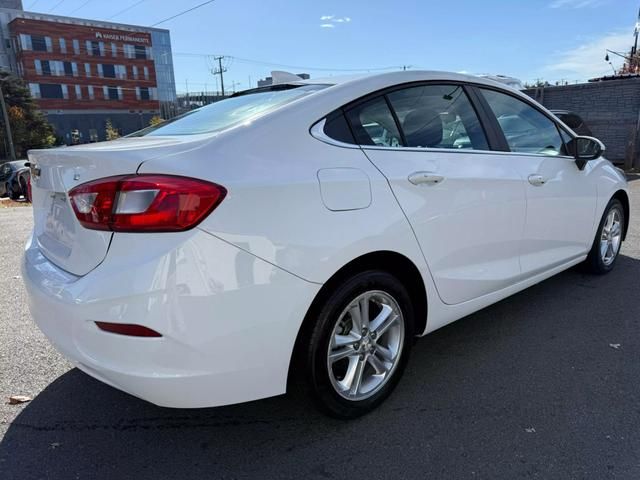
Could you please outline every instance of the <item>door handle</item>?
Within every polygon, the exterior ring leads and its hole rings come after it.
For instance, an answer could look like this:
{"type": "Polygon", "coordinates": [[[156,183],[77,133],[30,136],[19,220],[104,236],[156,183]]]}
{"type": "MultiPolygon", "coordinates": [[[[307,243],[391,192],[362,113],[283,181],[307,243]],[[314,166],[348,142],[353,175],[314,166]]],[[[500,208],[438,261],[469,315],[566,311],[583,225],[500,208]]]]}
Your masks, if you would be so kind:
{"type": "Polygon", "coordinates": [[[528,176],[528,179],[529,183],[535,186],[542,186],[548,181],[542,175],[536,174],[532,174],[528,176]]]}
{"type": "Polygon", "coordinates": [[[409,182],[415,185],[425,184],[429,185],[433,185],[441,183],[444,179],[443,175],[438,175],[431,172],[421,171],[411,173],[408,177],[409,182]]]}

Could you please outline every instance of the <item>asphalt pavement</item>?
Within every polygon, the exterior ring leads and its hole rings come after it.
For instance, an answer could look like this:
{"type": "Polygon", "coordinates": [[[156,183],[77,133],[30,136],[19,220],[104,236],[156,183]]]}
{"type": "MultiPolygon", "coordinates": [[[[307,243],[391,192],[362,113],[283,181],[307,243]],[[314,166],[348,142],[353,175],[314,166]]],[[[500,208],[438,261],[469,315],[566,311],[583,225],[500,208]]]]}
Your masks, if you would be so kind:
{"type": "Polygon", "coordinates": [[[74,369],[52,348],[33,323],[28,312],[19,267],[20,254],[31,227],[31,208],[0,209],[0,480],[55,479],[174,479],[244,478],[397,479],[403,478],[500,479],[530,478],[553,479],[640,479],[640,176],[632,180],[633,223],[615,270],[604,277],[589,276],[572,269],[419,340],[400,386],[378,411],[356,421],[342,422],[323,417],[310,406],[287,396],[228,407],[194,410],[175,410],[156,407],[105,385],[74,369]],[[7,405],[6,397],[18,394],[34,397],[28,404],[7,405]]]}

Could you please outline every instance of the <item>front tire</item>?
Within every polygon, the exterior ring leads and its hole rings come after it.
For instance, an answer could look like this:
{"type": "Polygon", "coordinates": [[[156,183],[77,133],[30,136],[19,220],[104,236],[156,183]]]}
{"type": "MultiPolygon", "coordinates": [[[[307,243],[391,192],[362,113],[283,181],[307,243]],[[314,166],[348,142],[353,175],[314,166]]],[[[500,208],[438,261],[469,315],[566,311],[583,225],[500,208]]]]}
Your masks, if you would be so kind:
{"type": "Polygon", "coordinates": [[[308,392],[320,410],[334,417],[345,419],[356,418],[374,409],[388,397],[398,383],[409,357],[413,336],[414,310],[405,286],[392,275],[383,271],[370,270],[356,275],[335,288],[318,311],[316,322],[306,343],[303,361],[304,381],[308,392]]]}
{"type": "Polygon", "coordinates": [[[602,275],[611,271],[614,267],[621,247],[625,222],[625,211],[622,204],[619,200],[614,198],[610,201],[605,210],[597,231],[591,250],[584,264],[587,270],[591,273],[602,275]]]}

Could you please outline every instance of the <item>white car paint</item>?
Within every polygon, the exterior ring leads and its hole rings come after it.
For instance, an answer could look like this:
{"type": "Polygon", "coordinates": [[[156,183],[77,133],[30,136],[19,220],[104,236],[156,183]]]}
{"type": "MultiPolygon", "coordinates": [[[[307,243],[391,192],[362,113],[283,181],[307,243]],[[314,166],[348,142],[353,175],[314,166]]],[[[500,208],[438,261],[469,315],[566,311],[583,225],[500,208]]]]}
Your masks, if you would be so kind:
{"type": "Polygon", "coordinates": [[[401,158],[389,149],[340,144],[317,135],[317,126],[327,114],[356,98],[396,84],[427,80],[452,80],[498,86],[489,80],[449,73],[413,71],[327,82],[332,86],[242,124],[214,134],[133,138],[100,144],[30,152],[30,158],[42,171],[33,181],[35,228],[24,255],[23,270],[32,316],[54,345],[82,370],[104,382],[159,405],[174,407],[205,407],[246,401],[284,393],[294,344],[307,310],[324,284],[346,264],[368,253],[390,251],[404,256],[416,266],[424,282],[428,308],[423,335],[585,260],[604,208],[614,193],[627,190],[624,176],[605,159],[593,160],[580,172],[571,158],[491,152],[420,149],[403,149],[401,158]],[[76,185],[99,178],[137,172],[181,175],[216,182],[229,190],[223,202],[193,230],[176,233],[143,234],[102,232],[84,229],[72,214],[67,192],[76,185]],[[141,324],[162,333],[162,338],[135,338],[99,331],[95,321],[141,324]],[[409,183],[408,175],[417,171],[441,176],[443,181],[432,185],[409,183]],[[525,181],[529,174],[544,175],[548,183],[536,187],[525,181]]]}

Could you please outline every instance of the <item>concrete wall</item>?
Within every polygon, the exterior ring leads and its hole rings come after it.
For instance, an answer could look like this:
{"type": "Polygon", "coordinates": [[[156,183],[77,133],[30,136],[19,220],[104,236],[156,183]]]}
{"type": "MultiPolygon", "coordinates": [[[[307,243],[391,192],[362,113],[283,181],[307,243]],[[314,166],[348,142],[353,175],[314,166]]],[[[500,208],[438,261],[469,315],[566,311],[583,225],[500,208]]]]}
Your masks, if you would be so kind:
{"type": "Polygon", "coordinates": [[[591,129],[594,135],[602,141],[607,147],[606,157],[616,163],[625,163],[627,167],[638,166],[640,150],[635,147],[638,137],[636,130],[638,125],[640,112],[640,78],[627,78],[623,79],[563,86],[551,86],[525,90],[526,93],[549,109],[563,109],[572,111],[580,115],[591,129]]]}

